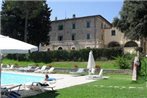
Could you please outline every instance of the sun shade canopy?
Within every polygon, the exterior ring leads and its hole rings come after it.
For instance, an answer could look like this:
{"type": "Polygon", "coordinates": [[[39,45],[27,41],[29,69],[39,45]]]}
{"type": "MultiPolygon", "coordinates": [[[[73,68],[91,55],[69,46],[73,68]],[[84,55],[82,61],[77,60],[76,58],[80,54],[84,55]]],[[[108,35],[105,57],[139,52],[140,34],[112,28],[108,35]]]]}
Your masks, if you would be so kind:
{"type": "Polygon", "coordinates": [[[0,51],[2,54],[6,54],[11,53],[11,54],[15,53],[19,53],[22,54],[31,52],[38,51],[38,48],[35,46],[24,42],[16,39],[11,38],[6,36],[0,35],[0,51]]]}

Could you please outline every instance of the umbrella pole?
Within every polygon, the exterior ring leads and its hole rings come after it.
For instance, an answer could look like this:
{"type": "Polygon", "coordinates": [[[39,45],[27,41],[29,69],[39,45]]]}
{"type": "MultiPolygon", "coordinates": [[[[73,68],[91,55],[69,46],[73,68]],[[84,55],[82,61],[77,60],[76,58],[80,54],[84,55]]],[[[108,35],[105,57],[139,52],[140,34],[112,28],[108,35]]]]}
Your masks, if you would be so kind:
{"type": "Polygon", "coordinates": [[[91,74],[91,70],[89,68],[88,73],[89,73],[88,77],[90,78],[91,74]]]}

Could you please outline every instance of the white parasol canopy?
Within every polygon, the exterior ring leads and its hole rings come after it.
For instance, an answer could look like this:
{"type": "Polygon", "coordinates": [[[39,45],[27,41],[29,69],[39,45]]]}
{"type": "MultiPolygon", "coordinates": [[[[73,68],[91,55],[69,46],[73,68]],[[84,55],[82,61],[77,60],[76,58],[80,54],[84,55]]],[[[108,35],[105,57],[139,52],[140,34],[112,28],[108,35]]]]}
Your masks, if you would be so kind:
{"type": "Polygon", "coordinates": [[[87,67],[88,71],[89,69],[89,74],[91,74],[93,69],[94,69],[95,65],[95,61],[93,56],[93,52],[91,51],[90,50],[89,55],[87,67]]]}
{"type": "Polygon", "coordinates": [[[6,36],[0,35],[0,53],[5,54],[12,53],[10,54],[17,53],[22,54],[31,52],[36,51],[39,49],[35,46],[24,42],[16,39],[11,38],[6,36]]]}
{"type": "MultiPolygon", "coordinates": [[[[21,41],[8,37],[1,35],[0,36],[0,61],[1,63],[2,55],[2,54],[6,54],[11,53],[9,54],[17,53],[22,54],[31,52],[36,51],[39,49],[35,46],[21,41]]],[[[1,72],[1,64],[0,66],[0,74],[1,72]]],[[[0,87],[0,91],[1,93],[1,89],[0,87]]],[[[1,85],[1,80],[0,82],[1,85]]],[[[1,76],[0,78],[1,79],[1,76]]]]}

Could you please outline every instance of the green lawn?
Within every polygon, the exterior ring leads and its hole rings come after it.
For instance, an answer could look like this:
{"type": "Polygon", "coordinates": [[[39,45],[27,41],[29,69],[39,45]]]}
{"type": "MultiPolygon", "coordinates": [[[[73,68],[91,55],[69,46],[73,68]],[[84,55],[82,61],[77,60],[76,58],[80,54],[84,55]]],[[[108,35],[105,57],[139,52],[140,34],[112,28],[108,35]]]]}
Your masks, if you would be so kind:
{"type": "Polygon", "coordinates": [[[137,82],[132,82],[131,80],[131,76],[125,75],[110,75],[110,78],[106,80],[98,80],[94,82],[86,84],[75,86],[67,88],[61,89],[62,90],[51,91],[37,95],[38,96],[28,97],[26,98],[147,98],[147,89],[145,81],[141,79],[137,82]]]}
{"type": "MultiPolygon", "coordinates": [[[[72,68],[76,65],[79,67],[81,67],[86,68],[87,66],[87,62],[82,62],[68,61],[60,62],[62,61],[58,62],[54,62],[46,64],[44,63],[39,63],[31,62],[27,61],[29,62],[24,61],[20,61],[5,59],[4,60],[3,58],[2,63],[7,64],[19,64],[17,65],[21,66],[36,65],[37,64],[41,66],[44,65],[51,65],[55,67],[72,68]]],[[[118,66],[114,66],[116,65],[114,63],[116,62],[114,60],[110,60],[108,61],[96,61],[96,65],[98,65],[103,68],[108,69],[118,69],[118,66]]]]}

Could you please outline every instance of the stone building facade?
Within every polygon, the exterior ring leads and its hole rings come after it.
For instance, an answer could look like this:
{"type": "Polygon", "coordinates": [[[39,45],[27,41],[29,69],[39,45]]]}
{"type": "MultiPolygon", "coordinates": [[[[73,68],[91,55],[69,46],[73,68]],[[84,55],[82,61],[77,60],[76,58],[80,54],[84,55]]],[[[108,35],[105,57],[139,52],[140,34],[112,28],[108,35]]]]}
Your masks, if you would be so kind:
{"type": "Polygon", "coordinates": [[[132,47],[136,47],[140,45],[139,41],[132,41],[124,37],[124,36],[125,35],[115,28],[113,28],[110,22],[100,15],[89,16],[83,17],[77,17],[74,15],[73,14],[73,18],[68,19],[58,20],[52,21],[51,26],[52,28],[50,32],[49,33],[49,45],[40,46],[42,47],[41,48],[40,50],[44,51],[51,50],[61,50],[59,49],[68,50],[77,50],[85,48],[95,48],[114,47],[126,47],[126,51],[133,52],[132,47]],[[128,44],[130,45],[127,45],[128,44]]]}
{"type": "Polygon", "coordinates": [[[123,33],[117,29],[113,27],[110,29],[105,29],[104,34],[104,46],[107,47],[123,47],[124,51],[124,52],[129,53],[136,53],[136,47],[140,47],[140,41],[134,40],[130,40],[129,38],[125,37],[124,33],[123,33]]]}
{"type": "Polygon", "coordinates": [[[53,50],[60,50],[58,49],[69,50],[74,49],[76,50],[86,48],[99,48],[104,47],[104,29],[110,29],[111,27],[111,23],[108,22],[105,18],[100,15],[91,16],[76,18],[73,14],[73,18],[69,19],[59,20],[52,21],[51,25],[52,29],[49,33],[49,37],[50,37],[49,41],[49,45],[48,46],[44,46],[44,49],[53,50]]]}

